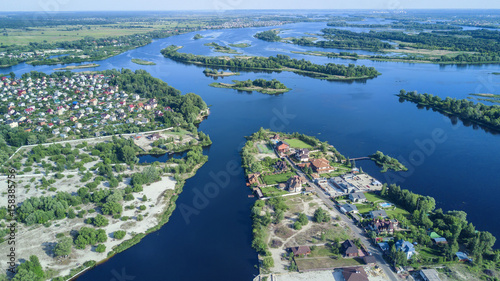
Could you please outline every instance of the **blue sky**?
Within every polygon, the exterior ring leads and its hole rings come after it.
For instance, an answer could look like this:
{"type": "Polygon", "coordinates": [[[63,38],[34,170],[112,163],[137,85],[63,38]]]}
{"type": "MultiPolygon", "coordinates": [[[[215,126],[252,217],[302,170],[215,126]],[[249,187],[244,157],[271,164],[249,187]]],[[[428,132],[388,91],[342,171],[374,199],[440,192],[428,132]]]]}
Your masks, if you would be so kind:
{"type": "Polygon", "coordinates": [[[500,1],[496,0],[384,0],[352,0],[348,1],[342,0],[265,0],[183,0],[179,1],[165,0],[76,0],[18,0],[14,1],[2,1],[2,11],[47,11],[56,12],[60,11],[125,10],[219,10],[246,9],[347,9],[441,9],[445,8],[452,9],[465,9],[469,8],[484,9],[500,9],[500,1]]]}

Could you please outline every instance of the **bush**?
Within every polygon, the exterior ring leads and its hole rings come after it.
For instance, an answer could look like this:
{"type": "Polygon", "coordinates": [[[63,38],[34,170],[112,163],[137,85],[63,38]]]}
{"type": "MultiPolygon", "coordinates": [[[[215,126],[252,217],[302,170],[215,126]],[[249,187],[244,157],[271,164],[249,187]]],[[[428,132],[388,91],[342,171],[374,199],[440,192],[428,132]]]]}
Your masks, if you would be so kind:
{"type": "Polygon", "coordinates": [[[106,246],[103,244],[99,244],[96,248],[96,252],[101,253],[105,252],[106,250],[106,246]]]}
{"type": "Polygon", "coordinates": [[[138,208],[142,211],[143,210],[146,210],[146,206],[145,205],[142,205],[138,208]]]}
{"type": "Polygon", "coordinates": [[[296,221],[293,226],[295,230],[300,230],[302,228],[302,224],[298,221],[296,221]]]}
{"type": "Polygon", "coordinates": [[[122,230],[118,230],[113,233],[113,238],[121,240],[119,239],[121,239],[125,237],[126,233],[126,232],[122,230]]]}

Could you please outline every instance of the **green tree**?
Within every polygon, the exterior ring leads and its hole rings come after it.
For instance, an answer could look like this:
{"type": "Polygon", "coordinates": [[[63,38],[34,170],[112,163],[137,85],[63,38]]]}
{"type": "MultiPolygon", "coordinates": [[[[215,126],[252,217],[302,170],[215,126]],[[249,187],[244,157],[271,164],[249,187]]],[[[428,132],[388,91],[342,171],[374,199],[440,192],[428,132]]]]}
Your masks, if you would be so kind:
{"type": "Polygon", "coordinates": [[[274,267],[274,261],[272,257],[264,257],[263,262],[263,267],[268,269],[274,267]]]}
{"type": "Polygon", "coordinates": [[[100,244],[96,247],[95,251],[96,249],[96,252],[101,253],[105,252],[106,250],[106,246],[104,244],[100,244]]]}
{"type": "Polygon", "coordinates": [[[100,214],[99,214],[92,220],[93,224],[97,227],[106,226],[110,223],[109,222],[107,218],[100,214]]]}
{"type": "Polygon", "coordinates": [[[54,254],[57,256],[66,256],[71,254],[72,250],[72,246],[73,242],[71,238],[69,237],[63,237],[56,245],[54,249],[54,254]]]}
{"type": "Polygon", "coordinates": [[[298,220],[297,221],[301,223],[303,225],[307,225],[309,221],[307,217],[304,213],[300,213],[298,217],[298,220]]]}
{"type": "Polygon", "coordinates": [[[326,212],[320,207],[314,213],[313,220],[318,223],[327,222],[331,221],[330,220],[330,217],[328,213],[326,212]]]}

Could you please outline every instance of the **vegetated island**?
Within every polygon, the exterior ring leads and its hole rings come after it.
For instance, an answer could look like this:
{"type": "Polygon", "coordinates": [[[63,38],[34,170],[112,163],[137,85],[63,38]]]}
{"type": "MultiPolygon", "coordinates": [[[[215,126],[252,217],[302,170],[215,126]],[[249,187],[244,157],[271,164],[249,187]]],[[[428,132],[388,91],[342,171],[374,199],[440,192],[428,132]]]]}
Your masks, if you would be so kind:
{"type": "Polygon", "coordinates": [[[73,66],[68,66],[60,68],[55,68],[52,70],[72,70],[77,69],[92,68],[100,66],[99,64],[92,63],[90,64],[85,64],[73,66]]]}
{"type": "Polygon", "coordinates": [[[493,103],[500,103],[500,95],[498,94],[480,93],[473,93],[475,94],[470,94],[470,96],[476,96],[474,97],[467,97],[470,98],[474,98],[480,101],[485,101],[493,103]]]}
{"type": "Polygon", "coordinates": [[[209,43],[206,43],[203,45],[211,47],[215,52],[225,53],[232,54],[241,54],[241,53],[229,47],[220,45],[218,43],[213,42],[209,43]]]}
{"type": "Polygon", "coordinates": [[[205,37],[200,34],[196,34],[193,38],[195,40],[201,39],[205,37]]]}
{"type": "Polygon", "coordinates": [[[177,52],[181,47],[171,45],[161,50],[161,53],[166,57],[176,61],[201,65],[206,66],[253,70],[272,71],[280,72],[281,71],[288,71],[307,76],[319,79],[332,80],[352,80],[365,79],[377,77],[380,73],[373,67],[357,66],[353,64],[345,65],[329,63],[325,65],[314,64],[309,61],[292,59],[288,56],[279,54],[275,57],[254,57],[248,56],[232,57],[215,57],[181,53],[177,52]]]}
{"type": "Polygon", "coordinates": [[[239,72],[223,71],[224,70],[219,71],[216,69],[212,69],[206,68],[203,72],[206,76],[219,77],[223,77],[236,75],[240,75],[240,73],[239,72]]]}
{"type": "Polygon", "coordinates": [[[135,59],[135,58],[131,60],[134,63],[141,65],[156,65],[156,63],[154,62],[144,60],[140,59],[135,59]]]}
{"type": "Polygon", "coordinates": [[[382,153],[382,152],[378,151],[372,155],[369,156],[371,160],[372,160],[379,166],[383,167],[382,171],[380,172],[385,172],[389,169],[391,169],[395,171],[407,171],[408,169],[401,163],[396,159],[382,153]]]}
{"type": "MultiPolygon", "coordinates": [[[[4,238],[11,232],[6,226],[7,221],[14,220],[16,225],[16,246],[15,265],[20,264],[12,280],[46,280],[64,281],[137,243],[147,234],[157,230],[168,221],[186,179],[192,176],[207,160],[201,147],[212,144],[210,138],[198,130],[194,124],[199,123],[208,107],[200,97],[192,93],[184,94],[143,70],[132,71],[125,69],[120,71],[108,70],[87,74],[67,72],[55,72],[48,74],[32,71],[17,79],[12,75],[9,79],[17,83],[8,83],[10,91],[23,92],[28,87],[44,86],[55,97],[44,101],[44,107],[40,108],[36,96],[45,97],[46,92],[32,93],[33,99],[18,109],[21,118],[7,121],[0,126],[0,175],[13,174],[9,182],[0,179],[0,189],[7,191],[13,185],[24,190],[16,195],[16,211],[7,209],[9,199],[6,192],[0,196],[0,251],[10,252],[10,246],[4,238]],[[170,152],[187,151],[182,159],[171,158],[164,163],[139,163],[140,154],[155,153],[159,150],[170,152]],[[57,122],[43,117],[51,114],[56,106],[61,106],[57,114],[57,122]],[[107,110],[97,103],[97,99],[107,99],[113,110],[107,110]],[[86,80],[89,86],[75,91],[71,86],[86,80]],[[38,118],[30,122],[22,121],[25,114],[30,118],[38,118]],[[110,95],[109,91],[115,91],[121,95],[110,95]],[[69,143],[60,139],[73,139],[69,143]]],[[[0,280],[6,280],[4,274],[10,265],[1,263],[0,280]]]]}
{"type": "MultiPolygon", "coordinates": [[[[274,42],[276,41],[304,46],[309,46],[325,48],[350,49],[366,50],[387,53],[397,53],[399,56],[375,55],[359,55],[359,58],[381,61],[450,64],[475,64],[496,63],[500,62],[500,32],[491,30],[451,30],[427,32],[420,32],[416,34],[408,34],[402,31],[356,32],[345,30],[329,28],[324,28],[321,35],[325,40],[317,40],[305,37],[297,38],[280,38],[278,30],[269,30],[258,33],[254,36],[259,39],[274,42]]],[[[338,54],[325,52],[326,56],[344,58],[338,54]]],[[[317,51],[315,55],[322,55],[317,51]]]]}
{"type": "Polygon", "coordinates": [[[463,120],[466,120],[471,122],[496,131],[500,131],[500,106],[496,105],[487,105],[480,103],[475,103],[466,99],[457,100],[457,99],[449,97],[443,100],[438,96],[431,95],[426,93],[424,94],[419,94],[416,92],[407,92],[402,89],[398,95],[401,101],[409,101],[415,103],[420,106],[425,106],[433,109],[447,115],[457,116],[463,120]]]}
{"type": "Polygon", "coordinates": [[[233,44],[228,44],[229,46],[239,48],[244,48],[249,47],[252,45],[248,43],[235,43],[233,44]]]}
{"type": "Polygon", "coordinates": [[[234,84],[230,84],[226,83],[218,82],[211,83],[209,86],[220,88],[224,88],[233,89],[241,91],[245,91],[249,92],[256,91],[265,94],[275,95],[276,94],[281,94],[290,91],[291,89],[286,87],[284,84],[275,79],[273,79],[270,81],[263,79],[257,79],[252,81],[251,79],[244,81],[233,80],[234,84]]]}
{"type": "Polygon", "coordinates": [[[380,265],[367,265],[357,252],[362,251],[366,257],[372,255],[367,249],[369,241],[387,249],[386,251],[375,249],[377,255],[383,256],[387,263],[396,267],[414,266],[427,267],[445,267],[452,272],[466,272],[475,280],[480,280],[485,269],[494,274],[498,274],[497,263],[500,251],[492,248],[496,239],[490,232],[477,230],[473,224],[467,220],[467,215],[464,211],[435,209],[436,201],[433,197],[417,194],[393,184],[383,184],[357,169],[332,146],[313,137],[297,133],[289,134],[262,129],[249,136],[241,152],[242,163],[247,179],[247,186],[252,189],[259,198],[252,208],[253,247],[258,254],[261,280],[283,269],[283,265],[291,272],[300,272],[301,276],[306,275],[305,271],[318,271],[330,268],[354,267],[358,271],[371,271],[380,265]],[[369,240],[356,239],[351,227],[360,227],[355,232],[361,231],[369,240]],[[347,249],[357,254],[347,256],[347,249]]]}

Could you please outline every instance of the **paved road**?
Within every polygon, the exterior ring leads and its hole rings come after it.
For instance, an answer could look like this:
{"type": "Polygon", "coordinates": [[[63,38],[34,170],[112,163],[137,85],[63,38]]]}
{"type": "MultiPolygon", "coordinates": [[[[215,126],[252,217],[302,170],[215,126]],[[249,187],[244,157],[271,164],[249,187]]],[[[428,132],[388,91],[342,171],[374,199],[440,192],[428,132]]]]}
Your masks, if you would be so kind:
{"type": "Polygon", "coordinates": [[[389,265],[383,258],[382,251],[377,247],[373,246],[365,235],[364,231],[358,227],[346,216],[338,211],[335,206],[332,200],[324,193],[322,189],[309,179],[288,157],[284,157],[287,161],[295,170],[299,175],[305,177],[310,185],[314,187],[318,196],[323,200],[325,204],[333,209],[340,217],[343,221],[347,223],[355,235],[356,238],[359,238],[366,248],[376,259],[378,264],[383,270],[388,278],[392,281],[397,281],[399,280],[392,270],[391,270],[389,265]]]}

